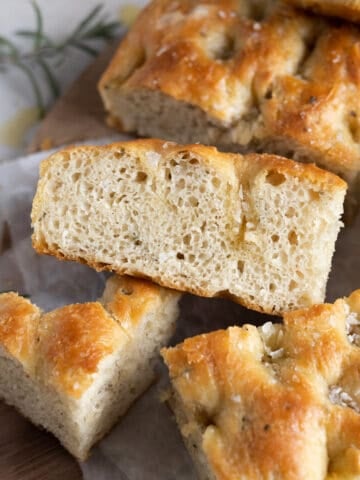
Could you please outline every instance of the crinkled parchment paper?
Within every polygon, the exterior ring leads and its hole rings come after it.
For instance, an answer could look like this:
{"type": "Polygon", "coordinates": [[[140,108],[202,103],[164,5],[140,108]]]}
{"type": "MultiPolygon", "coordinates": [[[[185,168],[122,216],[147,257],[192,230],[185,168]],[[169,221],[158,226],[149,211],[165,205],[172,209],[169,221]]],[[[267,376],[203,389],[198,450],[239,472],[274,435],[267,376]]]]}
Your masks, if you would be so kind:
{"type": "MultiPolygon", "coordinates": [[[[61,262],[51,257],[39,256],[32,250],[31,243],[30,210],[38,176],[39,162],[49,154],[45,152],[20,159],[0,166],[0,290],[14,290],[31,296],[32,301],[46,311],[68,303],[90,301],[100,297],[104,285],[105,275],[97,273],[88,267],[70,262],[61,262]]],[[[183,445],[170,411],[159,399],[160,393],[167,385],[166,371],[159,360],[158,369],[158,380],[136,403],[106,438],[94,449],[93,454],[87,462],[81,465],[85,480],[171,480],[196,480],[192,465],[183,445]]],[[[186,294],[181,301],[181,314],[174,343],[191,335],[246,322],[262,323],[270,317],[252,312],[225,300],[199,298],[186,294]]],[[[338,242],[328,289],[328,300],[347,295],[353,290],[360,287],[360,215],[355,224],[342,230],[338,242]]]]}

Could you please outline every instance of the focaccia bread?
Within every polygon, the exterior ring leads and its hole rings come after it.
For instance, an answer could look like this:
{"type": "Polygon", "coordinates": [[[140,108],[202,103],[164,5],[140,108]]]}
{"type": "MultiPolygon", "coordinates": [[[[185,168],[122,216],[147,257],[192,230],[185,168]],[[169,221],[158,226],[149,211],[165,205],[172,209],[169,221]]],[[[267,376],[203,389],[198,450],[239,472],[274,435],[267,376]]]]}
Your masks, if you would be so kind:
{"type": "Polygon", "coordinates": [[[181,432],[199,471],[199,478],[209,480],[340,480],[360,478],[360,289],[346,299],[337,300],[334,304],[319,305],[285,314],[283,325],[268,322],[258,329],[250,324],[187,339],[175,348],[163,349],[162,354],[169,369],[173,390],[170,398],[181,432]]]}
{"type": "Polygon", "coordinates": [[[0,397],[36,424],[52,432],[73,455],[82,461],[86,458],[92,445],[104,436],[118,419],[154,379],[153,364],[161,348],[165,345],[174,331],[179,294],[144,281],[114,276],[108,280],[102,299],[98,302],[68,305],[46,314],[28,300],[14,293],[0,293],[0,397]]]}
{"type": "Polygon", "coordinates": [[[136,276],[148,277],[161,285],[205,296],[225,296],[256,310],[277,313],[323,301],[334,245],[340,226],[340,218],[346,185],[339,177],[310,165],[306,165],[270,155],[240,155],[219,153],[215,148],[198,145],[183,146],[154,140],[139,140],[100,147],[77,147],[58,152],[41,164],[41,175],[32,209],[33,246],[40,253],[47,253],[64,259],[84,262],[99,270],[104,269],[136,276]]]}
{"type": "Polygon", "coordinates": [[[290,4],[306,9],[310,9],[311,12],[323,14],[346,19],[353,22],[360,22],[360,0],[285,0],[290,4]]]}
{"type": "Polygon", "coordinates": [[[348,182],[347,215],[352,217],[360,197],[360,66],[360,29],[345,22],[335,25],[325,19],[308,15],[291,7],[269,0],[256,1],[250,0],[155,0],[145,9],[123,41],[100,82],[99,87],[105,107],[121,130],[183,143],[200,143],[214,145],[225,151],[259,151],[283,155],[300,161],[313,162],[341,176],[348,182]]]}

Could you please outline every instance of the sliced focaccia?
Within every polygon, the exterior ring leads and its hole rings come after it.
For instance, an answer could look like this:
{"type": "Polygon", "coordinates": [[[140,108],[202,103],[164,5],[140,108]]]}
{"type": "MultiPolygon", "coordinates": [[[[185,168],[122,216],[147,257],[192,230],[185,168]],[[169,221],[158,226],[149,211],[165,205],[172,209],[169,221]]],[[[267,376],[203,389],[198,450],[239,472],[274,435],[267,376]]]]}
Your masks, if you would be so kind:
{"type": "Polygon", "coordinates": [[[334,304],[325,304],[285,314],[283,324],[266,323],[260,329],[250,325],[231,328],[188,339],[176,347],[162,350],[162,354],[169,369],[173,390],[170,401],[186,444],[196,463],[201,478],[209,480],[258,480],[262,479],[291,480],[325,480],[355,479],[360,477],[360,290],[356,290],[349,298],[337,300],[334,304]]]}
{"type": "Polygon", "coordinates": [[[28,300],[14,293],[0,294],[0,397],[36,424],[52,432],[69,451],[81,461],[86,458],[92,445],[108,432],[113,425],[132,403],[149,385],[154,377],[152,365],[161,347],[165,345],[174,330],[177,311],[178,294],[144,281],[115,276],[108,280],[103,297],[99,302],[69,305],[45,314],[28,300]]]}
{"type": "Polygon", "coordinates": [[[109,269],[121,274],[147,277],[165,286],[205,296],[225,296],[256,310],[277,313],[323,301],[335,242],[340,226],[339,218],[342,211],[346,185],[339,177],[310,165],[301,164],[275,156],[254,154],[246,156],[220,153],[214,148],[197,145],[184,146],[153,140],[141,140],[100,147],[77,147],[58,152],[44,162],[32,210],[33,244],[38,252],[51,254],[64,259],[82,261],[98,269],[109,269]]]}

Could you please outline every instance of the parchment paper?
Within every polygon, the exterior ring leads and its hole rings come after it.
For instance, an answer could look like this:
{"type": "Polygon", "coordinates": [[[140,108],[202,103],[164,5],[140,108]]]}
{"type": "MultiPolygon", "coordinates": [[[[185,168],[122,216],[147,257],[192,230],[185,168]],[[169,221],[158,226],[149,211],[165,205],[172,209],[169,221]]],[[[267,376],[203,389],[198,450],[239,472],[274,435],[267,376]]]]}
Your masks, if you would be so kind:
{"type": "MultiPolygon", "coordinates": [[[[99,274],[85,266],[69,262],[61,262],[51,257],[39,256],[32,250],[31,243],[30,210],[38,176],[38,163],[50,153],[42,152],[0,166],[0,290],[14,290],[31,296],[31,300],[44,310],[49,310],[69,303],[95,300],[102,294],[106,274],[99,274]]],[[[136,403],[112,431],[94,450],[89,460],[81,465],[85,480],[196,480],[190,459],[183,445],[174,420],[166,405],[159,401],[160,391],[168,386],[166,370],[159,359],[157,370],[158,380],[136,403]]],[[[245,309],[228,301],[216,299],[204,299],[185,294],[180,302],[181,310],[177,332],[172,343],[176,343],[188,336],[243,323],[260,324],[272,318],[245,309]]],[[[347,295],[353,290],[360,287],[360,215],[355,224],[342,230],[338,241],[328,288],[328,301],[347,295]]]]}

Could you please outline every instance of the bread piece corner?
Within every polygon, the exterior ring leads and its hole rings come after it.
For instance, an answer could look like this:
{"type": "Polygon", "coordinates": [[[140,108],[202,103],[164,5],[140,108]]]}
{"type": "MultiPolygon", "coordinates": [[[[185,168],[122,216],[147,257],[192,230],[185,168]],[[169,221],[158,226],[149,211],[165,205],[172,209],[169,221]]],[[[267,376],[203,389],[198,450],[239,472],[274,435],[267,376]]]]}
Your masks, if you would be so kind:
{"type": "Polygon", "coordinates": [[[162,354],[168,368],[173,389],[170,404],[174,411],[183,438],[194,460],[202,480],[216,480],[274,478],[281,480],[355,478],[360,477],[360,381],[358,373],[360,362],[360,290],[356,290],[349,298],[337,300],[334,304],[317,305],[310,308],[287,313],[284,317],[284,324],[273,324],[269,322],[258,328],[248,325],[218,331],[188,339],[173,348],[163,349],[162,354]]]}
{"type": "Polygon", "coordinates": [[[44,314],[28,300],[13,293],[0,294],[0,397],[15,407],[34,423],[52,432],[69,451],[80,460],[85,460],[93,444],[100,440],[140,394],[147,388],[154,378],[153,365],[160,348],[166,344],[173,332],[177,309],[178,294],[141,280],[115,277],[108,280],[103,298],[100,302],[69,305],[44,314]]]}

